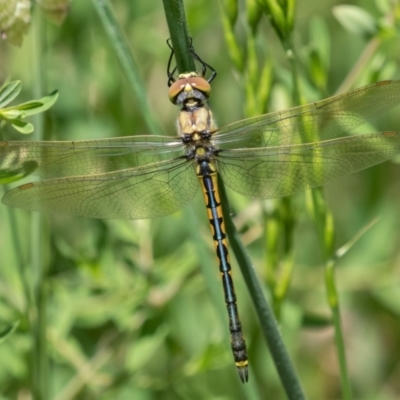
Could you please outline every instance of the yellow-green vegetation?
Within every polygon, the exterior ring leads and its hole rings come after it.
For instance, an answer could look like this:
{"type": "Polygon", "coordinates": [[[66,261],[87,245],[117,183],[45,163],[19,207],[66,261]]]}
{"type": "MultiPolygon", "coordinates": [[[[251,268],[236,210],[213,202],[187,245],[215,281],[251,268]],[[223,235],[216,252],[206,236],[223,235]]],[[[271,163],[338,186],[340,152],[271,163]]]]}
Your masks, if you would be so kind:
{"type": "MultiPolygon", "coordinates": [[[[35,399],[79,400],[134,399],[286,399],[285,394],[261,332],[260,325],[233,255],[232,259],[239,309],[250,360],[250,383],[242,386],[232,362],[221,287],[201,191],[187,209],[163,218],[136,221],[71,218],[47,215],[32,224],[33,214],[0,206],[0,399],[24,398],[32,392],[35,399]]],[[[283,337],[307,398],[314,399],[363,399],[396,400],[400,391],[400,272],[400,168],[395,159],[308,193],[295,195],[289,200],[255,201],[228,191],[235,222],[261,281],[279,319],[283,337]]],[[[3,107],[0,140],[27,140],[4,117],[4,107],[19,111],[18,105],[33,104],[42,112],[41,101],[52,103],[45,95],[57,89],[60,97],[50,110],[24,122],[32,123],[37,134],[48,140],[76,140],[150,134],[175,134],[174,120],[179,110],[168,101],[166,68],[170,51],[165,41],[169,36],[162,3],[138,0],[113,2],[115,17],[131,50],[136,71],[128,77],[119,63],[117,39],[111,39],[98,12],[101,1],[74,1],[67,12],[68,1],[38,2],[61,26],[45,20],[38,6],[13,17],[11,8],[20,2],[0,2],[0,27],[5,33],[0,44],[0,82],[23,81],[19,97],[3,107]],[[18,48],[6,40],[14,35],[18,48]],[[13,32],[12,20],[20,21],[13,32]]],[[[242,118],[318,100],[369,83],[387,79],[399,79],[398,29],[400,14],[398,2],[371,0],[359,2],[360,8],[338,6],[338,1],[185,1],[188,27],[197,53],[219,73],[212,83],[211,105],[219,126],[242,118]]],[[[399,108],[360,129],[365,132],[400,131],[399,108]]],[[[0,183],[9,183],[27,174],[7,175],[0,167],[0,183]]]]}

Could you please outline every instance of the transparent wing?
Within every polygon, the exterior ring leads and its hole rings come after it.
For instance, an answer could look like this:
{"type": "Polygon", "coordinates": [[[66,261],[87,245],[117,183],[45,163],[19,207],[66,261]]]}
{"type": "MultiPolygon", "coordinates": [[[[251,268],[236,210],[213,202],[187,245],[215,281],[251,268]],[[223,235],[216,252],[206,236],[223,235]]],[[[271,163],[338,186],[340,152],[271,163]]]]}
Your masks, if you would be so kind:
{"type": "Polygon", "coordinates": [[[242,149],[222,151],[215,159],[217,169],[228,187],[246,196],[265,199],[286,196],[310,188],[320,186],[327,182],[334,180],[385,161],[400,153],[400,133],[394,132],[385,132],[375,134],[361,135],[305,144],[257,149],[242,149]]]}
{"type": "Polygon", "coordinates": [[[41,142],[18,141],[0,142],[0,178],[11,178],[15,176],[15,180],[29,174],[35,174],[47,178],[51,178],[67,176],[94,175],[135,167],[178,157],[184,153],[184,147],[180,138],[163,136],[135,136],[98,140],[66,142],[49,141],[41,142]]]}
{"type": "Polygon", "coordinates": [[[142,167],[89,176],[81,176],[47,180],[40,182],[26,184],[18,187],[5,194],[2,201],[7,205],[33,211],[40,211],[72,216],[82,216],[100,218],[142,219],[158,217],[176,212],[193,198],[198,188],[198,180],[192,163],[182,158],[164,161],[142,167]]]}
{"type": "Polygon", "coordinates": [[[381,81],[355,90],[314,103],[278,112],[271,113],[240,121],[226,126],[216,131],[213,136],[213,143],[217,148],[226,149],[232,149],[242,147],[252,147],[277,146],[315,142],[340,137],[371,119],[382,114],[400,103],[400,81],[381,81]]]}

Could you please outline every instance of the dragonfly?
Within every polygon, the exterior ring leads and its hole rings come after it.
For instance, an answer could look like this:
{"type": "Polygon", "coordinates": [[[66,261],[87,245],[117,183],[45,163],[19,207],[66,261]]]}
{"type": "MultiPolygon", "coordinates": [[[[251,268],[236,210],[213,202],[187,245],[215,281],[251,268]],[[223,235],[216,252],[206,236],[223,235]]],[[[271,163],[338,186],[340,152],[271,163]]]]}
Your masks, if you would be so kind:
{"type": "Polygon", "coordinates": [[[169,136],[142,135],[83,141],[0,141],[0,181],[14,181],[31,174],[39,175],[43,180],[21,185],[7,192],[2,199],[3,204],[28,210],[74,216],[111,219],[144,219],[160,217],[177,212],[191,201],[200,187],[203,194],[222,281],[228,316],[233,357],[240,379],[247,383],[249,363],[233,285],[227,240],[217,183],[218,177],[231,189],[245,196],[258,199],[278,198],[316,187],[388,160],[400,153],[400,132],[388,131],[366,134],[353,134],[353,130],[372,118],[377,117],[400,103],[400,80],[382,81],[313,103],[238,121],[221,128],[217,127],[208,103],[211,92],[211,83],[217,72],[192,51],[193,57],[201,66],[201,71],[182,73],[175,78],[176,67],[171,71],[172,51],[168,66],[169,100],[180,108],[177,120],[177,134],[169,136]]]}

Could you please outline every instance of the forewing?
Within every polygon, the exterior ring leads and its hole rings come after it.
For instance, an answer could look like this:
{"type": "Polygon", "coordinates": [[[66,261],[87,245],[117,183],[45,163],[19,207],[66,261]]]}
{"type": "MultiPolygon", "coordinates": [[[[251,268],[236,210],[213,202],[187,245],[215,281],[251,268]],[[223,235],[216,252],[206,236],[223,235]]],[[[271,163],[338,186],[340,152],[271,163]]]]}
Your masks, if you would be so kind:
{"type": "Polygon", "coordinates": [[[39,211],[71,216],[82,216],[98,218],[121,219],[139,219],[152,218],[166,215],[176,212],[191,200],[195,194],[198,187],[198,180],[192,163],[180,158],[116,172],[87,176],[61,178],[26,184],[16,188],[5,194],[2,201],[7,205],[33,211],[39,211]]]}
{"type": "Polygon", "coordinates": [[[382,114],[400,103],[400,81],[381,81],[349,92],[313,103],[240,121],[226,126],[216,131],[213,136],[213,143],[217,148],[226,149],[232,149],[242,147],[250,147],[279,146],[292,144],[309,143],[336,138],[344,135],[369,120],[382,114]]]}
{"type": "Polygon", "coordinates": [[[41,141],[37,142],[19,141],[0,142],[0,179],[13,178],[17,179],[30,174],[35,174],[47,178],[51,178],[69,176],[96,175],[144,165],[178,157],[184,153],[184,148],[180,139],[176,137],[158,136],[134,136],[99,140],[67,142],[57,141],[41,141]]]}
{"type": "Polygon", "coordinates": [[[320,186],[326,183],[388,160],[400,152],[400,133],[392,132],[384,132],[377,134],[360,135],[344,138],[340,138],[322,142],[260,149],[243,149],[223,151],[215,158],[218,171],[222,177],[225,184],[235,191],[247,196],[261,199],[283,197],[310,188],[320,186]]]}

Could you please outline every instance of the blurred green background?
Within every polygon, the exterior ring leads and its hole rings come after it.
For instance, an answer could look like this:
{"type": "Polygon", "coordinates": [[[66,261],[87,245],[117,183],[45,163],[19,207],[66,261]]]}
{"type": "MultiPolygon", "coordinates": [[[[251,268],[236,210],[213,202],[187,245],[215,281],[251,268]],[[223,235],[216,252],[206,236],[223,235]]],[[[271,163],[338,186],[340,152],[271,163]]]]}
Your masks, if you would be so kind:
{"type": "MultiPolygon", "coordinates": [[[[18,329],[0,345],[0,399],[29,399],[32,371],[31,348],[35,346],[24,311],[26,303],[17,259],[29,266],[31,256],[30,245],[33,236],[44,236],[48,266],[44,282],[47,322],[46,331],[49,366],[48,385],[51,399],[284,399],[285,396],[259,328],[259,324],[234,259],[233,266],[240,314],[250,356],[250,384],[241,385],[232,360],[226,319],[222,318],[214,301],[224,302],[204,207],[200,191],[190,206],[197,220],[188,220],[188,211],[149,221],[114,221],[46,216],[43,231],[30,230],[31,214],[16,210],[18,240],[12,237],[9,210],[0,204],[0,331],[20,319],[18,329]],[[191,230],[197,230],[215,278],[211,288],[199,268],[200,260],[191,230]],[[212,296],[213,289],[220,292],[219,299],[212,296]]],[[[344,245],[372,220],[378,220],[336,265],[349,372],[355,399],[396,400],[400,395],[400,170],[397,162],[388,162],[325,186],[324,191],[336,225],[336,248],[344,245]]],[[[45,30],[46,45],[40,58],[46,93],[58,88],[61,97],[46,115],[46,139],[69,140],[104,138],[148,133],[138,103],[121,69],[91,1],[74,1],[62,26],[55,26],[36,14],[32,20],[45,30]]],[[[365,10],[379,26],[389,26],[385,35],[352,31],[337,20],[332,9],[342,1],[298,1],[293,36],[298,59],[302,95],[306,101],[315,101],[334,94],[374,39],[379,44],[359,67],[350,87],[385,79],[399,79],[399,10],[387,13],[389,1],[352,1],[365,10]],[[319,71],[314,59],[324,59],[322,85],[317,84],[319,71]]],[[[316,233],[305,208],[304,193],[293,198],[297,219],[294,241],[294,267],[292,281],[281,315],[281,331],[309,399],[342,399],[332,327],[316,325],[317,317],[328,320],[330,313],[326,299],[321,254],[316,233]]],[[[178,111],[167,99],[166,68],[169,52],[166,41],[169,36],[161,2],[139,1],[113,2],[116,15],[138,65],[149,104],[163,131],[159,134],[175,134],[174,122],[178,111]]],[[[224,36],[222,1],[187,0],[185,4],[190,32],[197,53],[219,73],[213,85],[211,105],[220,126],[246,117],[244,80],[232,64],[224,36]]],[[[268,296],[265,267],[265,212],[274,202],[259,202],[229,192],[234,218],[268,296]]],[[[256,36],[257,59],[271,63],[271,89],[265,109],[270,111],[291,106],[289,66],[277,36],[263,14],[256,36]]],[[[0,80],[21,79],[23,86],[20,102],[32,99],[36,76],[33,71],[37,56],[32,26],[19,49],[2,40],[0,44],[0,80]]],[[[400,130],[399,106],[364,131],[400,130]]],[[[246,1],[241,1],[235,35],[245,55],[247,46],[246,1]]],[[[26,140],[6,126],[1,131],[2,140],[26,140]]],[[[29,268],[25,280],[35,283],[37,276],[29,268]]]]}

